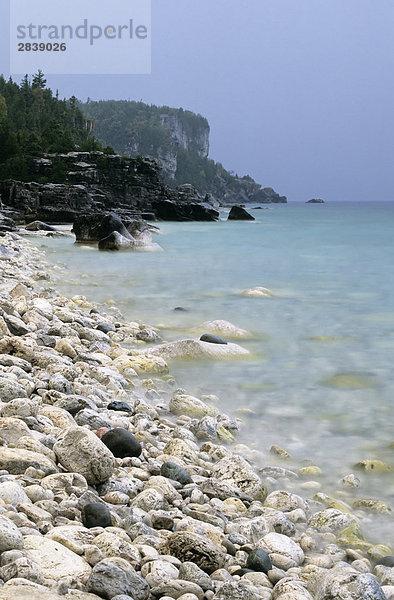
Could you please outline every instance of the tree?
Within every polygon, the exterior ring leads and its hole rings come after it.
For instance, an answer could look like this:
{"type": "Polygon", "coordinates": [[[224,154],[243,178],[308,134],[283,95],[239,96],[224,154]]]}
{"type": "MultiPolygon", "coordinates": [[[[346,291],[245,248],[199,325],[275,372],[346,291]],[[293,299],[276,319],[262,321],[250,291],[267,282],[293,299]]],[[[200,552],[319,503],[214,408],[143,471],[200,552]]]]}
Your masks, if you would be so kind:
{"type": "Polygon", "coordinates": [[[44,76],[44,75],[40,68],[37,73],[33,76],[32,84],[32,88],[36,88],[45,89],[47,81],[44,76]]]}

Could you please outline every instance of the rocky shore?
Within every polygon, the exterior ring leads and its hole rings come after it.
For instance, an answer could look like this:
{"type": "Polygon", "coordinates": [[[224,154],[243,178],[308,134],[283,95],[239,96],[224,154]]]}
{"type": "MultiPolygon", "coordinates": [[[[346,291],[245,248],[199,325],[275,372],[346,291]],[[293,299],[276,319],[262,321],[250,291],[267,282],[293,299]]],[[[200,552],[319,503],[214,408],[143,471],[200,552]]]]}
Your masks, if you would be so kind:
{"type": "MultiPolygon", "coordinates": [[[[271,449],[273,462],[259,469],[253,462],[253,452],[235,442],[240,422],[216,410],[214,395],[196,398],[177,387],[166,362],[183,352],[215,359],[226,353],[240,353],[238,344],[220,344],[196,339],[160,345],[157,330],[137,322],[124,322],[116,308],[95,306],[82,296],[64,298],[50,285],[51,271],[42,254],[13,231],[0,239],[0,600],[60,600],[159,600],[394,600],[394,559],[391,548],[367,541],[362,532],[364,515],[390,513],[390,506],[379,501],[354,499],[353,492],[359,484],[357,475],[350,473],[339,484],[341,491],[335,498],[315,489],[320,470],[314,464],[294,472],[286,461],[279,467],[275,458],[287,455],[278,445],[271,449]],[[303,477],[305,498],[292,490],[292,482],[303,477]]],[[[391,469],[388,465],[367,460],[360,469],[391,469]]]]}

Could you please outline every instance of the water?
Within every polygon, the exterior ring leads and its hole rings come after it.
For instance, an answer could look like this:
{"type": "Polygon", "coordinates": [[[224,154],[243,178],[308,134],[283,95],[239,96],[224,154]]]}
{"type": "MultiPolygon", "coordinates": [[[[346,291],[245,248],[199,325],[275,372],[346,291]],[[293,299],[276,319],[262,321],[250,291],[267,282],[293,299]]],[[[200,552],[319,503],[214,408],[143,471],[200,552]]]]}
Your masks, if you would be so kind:
{"type": "MultiPolygon", "coordinates": [[[[323,469],[323,490],[334,491],[343,475],[354,471],[354,463],[371,457],[393,463],[393,450],[388,447],[394,441],[393,412],[394,286],[393,203],[333,203],[321,205],[287,204],[254,211],[255,222],[181,223],[162,223],[156,240],[165,250],[160,253],[100,253],[92,248],[75,246],[70,238],[45,241],[48,259],[54,263],[65,263],[66,270],[55,284],[67,295],[83,294],[96,301],[114,300],[126,318],[161,326],[163,337],[168,340],[189,336],[188,329],[206,320],[224,319],[253,333],[254,339],[240,342],[252,352],[249,360],[224,362],[173,363],[171,370],[179,385],[194,395],[218,394],[222,411],[235,415],[240,408],[250,408],[255,414],[245,419],[239,440],[264,453],[266,465],[276,462],[267,453],[272,444],[279,444],[292,454],[291,466],[300,466],[310,461],[323,469]],[[249,298],[238,295],[241,290],[257,286],[269,287],[276,295],[272,298],[249,298]],[[186,308],[187,312],[173,311],[178,305],[186,308]]],[[[394,475],[361,475],[360,497],[383,498],[393,504],[394,475]]],[[[381,518],[371,519],[369,536],[394,542],[394,531],[381,518]]]]}

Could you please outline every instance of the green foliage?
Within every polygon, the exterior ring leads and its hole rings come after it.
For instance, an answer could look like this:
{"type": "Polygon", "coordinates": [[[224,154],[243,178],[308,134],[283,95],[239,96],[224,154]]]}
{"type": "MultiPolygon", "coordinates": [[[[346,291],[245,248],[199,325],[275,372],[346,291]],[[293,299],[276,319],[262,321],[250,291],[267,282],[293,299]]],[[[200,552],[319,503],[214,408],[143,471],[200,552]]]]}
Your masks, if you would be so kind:
{"type": "MultiPolygon", "coordinates": [[[[29,157],[39,157],[46,153],[65,153],[80,149],[87,149],[102,150],[101,146],[87,131],[86,120],[79,108],[77,99],[73,97],[68,100],[59,100],[58,95],[54,96],[51,90],[46,88],[46,80],[43,73],[39,70],[30,83],[29,76],[25,75],[20,84],[15,83],[11,78],[7,81],[0,75],[0,179],[11,178],[27,181],[32,179],[34,174],[30,172],[29,157]]],[[[65,173],[55,172],[56,181],[60,182],[65,180],[65,173]]]]}

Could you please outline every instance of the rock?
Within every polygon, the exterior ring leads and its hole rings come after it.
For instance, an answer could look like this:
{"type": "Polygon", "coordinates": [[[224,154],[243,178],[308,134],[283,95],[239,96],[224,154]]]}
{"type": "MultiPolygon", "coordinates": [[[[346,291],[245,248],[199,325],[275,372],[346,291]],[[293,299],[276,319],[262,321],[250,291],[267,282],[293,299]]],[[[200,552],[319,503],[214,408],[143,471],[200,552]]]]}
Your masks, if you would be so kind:
{"type": "Polygon", "coordinates": [[[33,583],[44,584],[45,580],[38,566],[26,557],[21,557],[3,566],[0,570],[1,577],[5,582],[16,578],[23,578],[33,583]]]}
{"type": "Polygon", "coordinates": [[[192,562],[194,563],[209,574],[218,569],[222,568],[224,564],[225,555],[212,541],[193,532],[181,531],[172,533],[161,546],[159,550],[162,554],[170,554],[175,557],[184,562],[192,562]]]}
{"type": "Polygon", "coordinates": [[[212,321],[206,321],[194,329],[202,331],[207,331],[212,334],[222,336],[229,338],[248,338],[252,335],[247,331],[243,329],[237,327],[231,323],[227,321],[223,320],[216,320],[212,321]]]}
{"type": "Polygon", "coordinates": [[[22,474],[30,467],[41,470],[47,475],[52,474],[57,472],[57,468],[53,462],[42,454],[26,450],[15,448],[0,447],[0,470],[6,470],[13,475],[22,474]]]}
{"type": "Polygon", "coordinates": [[[261,549],[262,548],[257,548],[250,553],[247,558],[246,567],[254,571],[266,573],[272,569],[272,563],[268,553],[261,549]]]}
{"type": "Polygon", "coordinates": [[[274,295],[272,291],[267,288],[259,286],[256,287],[247,289],[241,292],[241,295],[249,297],[271,297],[274,295]]]}
{"type": "Polygon", "coordinates": [[[107,409],[108,410],[121,411],[131,413],[133,412],[133,410],[130,406],[130,405],[125,402],[119,401],[113,401],[108,404],[107,409]]]}
{"type": "Polygon", "coordinates": [[[193,481],[189,473],[183,468],[171,462],[164,462],[160,469],[160,474],[164,477],[177,481],[183,485],[186,485],[193,482],[193,481]]]}
{"type": "Polygon", "coordinates": [[[11,520],[3,516],[0,516],[0,553],[10,550],[18,549],[22,549],[24,545],[23,537],[18,528],[11,520]]]}
{"type": "Polygon", "coordinates": [[[177,567],[169,562],[164,560],[153,560],[148,562],[143,565],[141,570],[141,574],[147,581],[152,588],[159,586],[162,582],[175,579],[178,579],[179,571],[177,567]]]}
{"type": "Polygon", "coordinates": [[[235,206],[232,206],[230,212],[228,216],[228,220],[255,220],[255,218],[242,207],[237,205],[233,205],[235,206]]]}
{"type": "Polygon", "coordinates": [[[45,578],[57,581],[67,577],[75,578],[85,584],[91,572],[91,568],[85,560],[61,544],[52,540],[34,535],[29,535],[25,537],[25,553],[32,561],[40,566],[41,571],[45,578]]]}
{"type": "Polygon", "coordinates": [[[382,565],[390,568],[394,568],[394,556],[387,555],[377,560],[377,565],[382,565]]]}
{"type": "Polygon", "coordinates": [[[87,584],[87,590],[96,593],[101,597],[110,600],[117,595],[124,594],[129,596],[134,600],[147,600],[149,596],[150,590],[148,583],[129,566],[125,561],[113,559],[105,559],[97,564],[93,569],[87,584]]]}
{"type": "Polygon", "coordinates": [[[53,449],[56,454],[59,461],[66,470],[82,474],[86,479],[88,483],[92,485],[106,481],[112,474],[114,470],[115,464],[113,455],[105,445],[94,433],[87,429],[80,427],[71,427],[62,434],[58,442],[54,445],[53,449]]]}
{"type": "Polygon", "coordinates": [[[28,503],[29,499],[25,492],[23,487],[14,481],[4,481],[0,483],[0,499],[6,503],[15,506],[21,503],[28,503]]]}
{"type": "Polygon", "coordinates": [[[116,428],[110,430],[102,436],[101,440],[108,448],[116,458],[135,457],[140,456],[142,449],[141,445],[134,435],[122,428],[116,428]]]}
{"type": "Polygon", "coordinates": [[[369,472],[381,473],[392,472],[393,469],[391,465],[379,460],[364,460],[357,463],[355,467],[368,473],[369,472]]]}
{"type": "Polygon", "coordinates": [[[213,344],[199,340],[189,339],[185,339],[179,341],[166,343],[149,350],[150,355],[160,356],[166,360],[179,358],[184,359],[205,359],[210,358],[220,360],[226,360],[226,359],[249,354],[248,350],[234,343],[220,344],[213,344]]]}
{"type": "Polygon", "coordinates": [[[380,586],[372,575],[358,572],[351,567],[338,566],[334,566],[334,568],[327,571],[318,572],[315,578],[309,583],[308,588],[315,593],[316,600],[330,600],[334,598],[345,598],[351,600],[386,600],[385,596],[380,586]]]}
{"type": "Polygon", "coordinates": [[[204,334],[200,337],[200,341],[216,344],[220,344],[227,345],[228,343],[227,341],[220,337],[210,334],[204,334]]]}
{"type": "Polygon", "coordinates": [[[250,495],[259,500],[264,500],[267,494],[266,489],[259,477],[253,470],[251,466],[243,458],[238,455],[231,455],[223,458],[213,466],[212,475],[222,481],[241,490],[243,492],[250,495]]]}
{"type": "Polygon", "coordinates": [[[168,503],[165,499],[163,495],[155,489],[146,489],[141,492],[134,498],[132,502],[132,506],[143,510],[147,512],[154,510],[168,510],[169,508],[168,503]]]}
{"type": "Polygon", "coordinates": [[[284,490],[276,490],[268,495],[264,503],[265,506],[272,508],[285,513],[290,512],[297,509],[301,509],[306,512],[308,508],[306,501],[302,499],[299,495],[293,494],[284,490]]]}
{"type": "Polygon", "coordinates": [[[213,597],[213,600],[259,600],[261,596],[238,583],[226,582],[220,588],[213,597]]]}
{"type": "Polygon", "coordinates": [[[20,437],[27,436],[31,436],[31,432],[25,423],[25,422],[20,419],[11,417],[7,417],[3,418],[0,418],[0,437],[4,440],[9,444],[16,445],[20,437]]]}
{"type": "Polygon", "coordinates": [[[50,231],[54,232],[58,231],[56,228],[41,221],[34,221],[25,225],[24,228],[28,231],[50,231]]]}
{"type": "Polygon", "coordinates": [[[191,417],[200,418],[207,416],[217,416],[218,410],[214,407],[209,406],[199,399],[189,395],[176,392],[172,397],[169,404],[170,411],[177,415],[186,415],[191,417]]]}
{"type": "Polygon", "coordinates": [[[308,591],[306,587],[306,583],[304,581],[292,579],[286,577],[280,580],[275,586],[273,591],[272,600],[315,600],[308,591]]]}
{"type": "Polygon", "coordinates": [[[183,580],[190,581],[198,585],[201,589],[205,591],[213,589],[213,583],[209,575],[193,562],[185,561],[180,565],[179,570],[179,579],[183,580]]]}
{"type": "MultiPolygon", "coordinates": [[[[55,592],[47,589],[40,585],[39,586],[25,580],[23,584],[14,585],[15,580],[11,580],[8,585],[0,588],[0,600],[59,600],[59,595],[55,592]]],[[[69,600],[79,600],[79,599],[73,597],[69,600]]],[[[94,598],[89,599],[87,597],[86,600],[94,600],[94,598]]],[[[83,597],[80,600],[85,600],[83,597]]],[[[101,599],[95,597],[99,600],[101,599]]]]}
{"type": "Polygon", "coordinates": [[[86,528],[101,527],[105,528],[111,526],[112,524],[111,516],[110,512],[105,504],[97,503],[87,503],[82,509],[82,522],[86,528]]]}
{"type": "Polygon", "coordinates": [[[316,204],[320,204],[324,203],[324,200],[319,198],[308,200],[306,203],[316,204]]]}
{"type": "Polygon", "coordinates": [[[158,597],[167,596],[171,598],[176,599],[183,597],[183,594],[191,594],[198,598],[198,600],[204,600],[204,593],[202,589],[196,584],[192,582],[188,581],[184,581],[179,579],[172,579],[161,582],[158,586],[152,587],[151,592],[153,595],[158,597]]]}
{"type": "Polygon", "coordinates": [[[178,203],[168,200],[160,200],[152,201],[152,207],[158,220],[169,221],[217,221],[219,217],[219,213],[215,210],[196,203],[178,203]]]}
{"type": "Polygon", "coordinates": [[[29,333],[31,331],[22,320],[12,315],[8,315],[4,314],[3,318],[4,318],[6,324],[12,335],[17,336],[23,336],[29,333]]]}
{"type": "Polygon", "coordinates": [[[304,553],[300,546],[287,536],[277,533],[272,532],[267,534],[258,542],[258,546],[262,548],[269,554],[273,565],[279,568],[287,570],[287,569],[301,565],[304,561],[304,553]]]}
{"type": "Polygon", "coordinates": [[[133,238],[126,228],[121,219],[116,215],[112,213],[95,213],[91,214],[81,214],[74,220],[72,231],[75,234],[77,243],[99,242],[114,232],[118,233],[124,238],[133,241],[133,238]]]}
{"type": "Polygon", "coordinates": [[[390,506],[385,502],[379,500],[371,499],[358,499],[353,502],[353,508],[362,510],[368,512],[379,514],[390,514],[391,510],[392,510],[390,506]]]}
{"type": "Polygon", "coordinates": [[[26,398],[27,394],[25,388],[14,380],[12,379],[7,379],[4,377],[0,377],[0,397],[2,402],[8,402],[17,398],[26,398]]]}
{"type": "Polygon", "coordinates": [[[9,367],[14,366],[18,367],[29,373],[31,372],[32,368],[31,364],[27,361],[17,357],[4,354],[0,354],[0,365],[9,367]]]}
{"type": "Polygon", "coordinates": [[[114,231],[104,238],[100,239],[98,243],[98,249],[102,251],[134,250],[135,248],[135,243],[133,239],[127,238],[122,235],[116,231],[114,231]]]}
{"type": "Polygon", "coordinates": [[[138,563],[140,559],[140,555],[137,547],[133,545],[128,541],[117,535],[108,531],[103,532],[94,538],[94,545],[97,546],[104,556],[108,558],[115,557],[121,558],[134,565],[138,563]]]}

